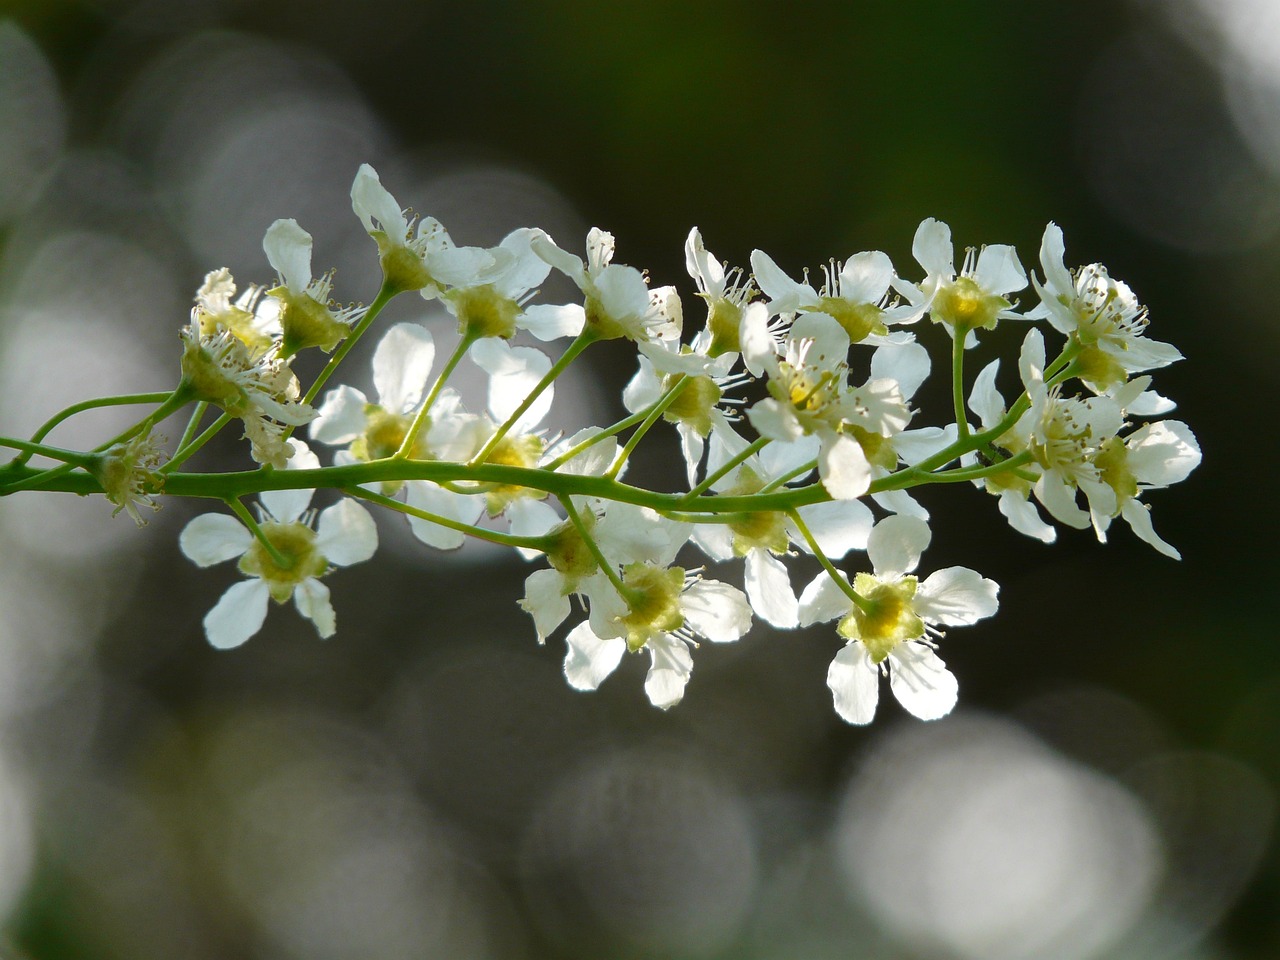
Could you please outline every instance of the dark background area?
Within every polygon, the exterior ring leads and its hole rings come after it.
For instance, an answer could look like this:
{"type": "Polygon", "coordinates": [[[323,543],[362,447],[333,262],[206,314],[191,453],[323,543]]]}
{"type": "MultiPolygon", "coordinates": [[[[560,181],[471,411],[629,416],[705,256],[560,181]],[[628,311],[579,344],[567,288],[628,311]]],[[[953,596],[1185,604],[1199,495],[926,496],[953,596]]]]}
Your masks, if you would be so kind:
{"type": "MultiPolygon", "coordinates": [[[[644,702],[640,657],[589,696],[563,683],[561,637],[541,649],[516,601],[530,567],[494,549],[434,554],[385,521],[379,557],[331,577],[339,634],[325,643],[291,610],[273,609],[262,634],[232,653],[208,649],[200,619],[237,575],[227,566],[199,572],[178,552],[177,534],[199,506],[172,502],[141,532],[96,501],[32,494],[0,503],[0,955],[36,958],[982,958],[1262,960],[1280,955],[1280,864],[1272,838],[1280,764],[1280,657],[1273,617],[1276,447],[1270,417],[1280,275],[1280,8],[1268,0],[999,3],[612,3],[0,1],[0,433],[25,436],[53,410],[93,395],[166,389],[176,378],[177,334],[205,271],[227,265],[242,282],[271,280],[259,242],[273,219],[293,216],[316,237],[316,268],[337,265],[337,298],[369,301],[378,286],[376,257],[347,199],[357,165],[371,161],[401,202],[443,221],[459,243],[493,244],[515,226],[542,226],[571,250],[594,224],[618,236],[618,258],[682,289],[690,328],[701,320],[681,246],[695,224],[715,255],[742,266],[759,246],[790,272],[881,248],[912,278],[911,234],[926,215],[949,221],[959,245],[1012,242],[1032,269],[1047,220],[1064,227],[1069,266],[1101,260],[1151,307],[1151,336],[1176,344],[1188,358],[1155,377],[1202,443],[1205,463],[1182,486],[1149,495],[1156,528],[1185,555],[1179,564],[1155,554],[1118,523],[1107,545],[1067,529],[1050,548],[1010,531],[989,498],[965,486],[926,491],[935,536],[925,566],[969,565],[1002,584],[999,616],[946,638],[943,654],[962,685],[957,713],[933,724],[914,722],[886,694],[871,728],[851,729],[835,717],[823,678],[838,643],[829,626],[783,634],[761,625],[734,647],[701,648],[684,703],[664,714],[644,702]]],[[[559,387],[557,431],[614,420],[634,356],[603,348],[559,387]]],[[[671,486],[678,455],[670,438],[655,441],[631,479],[671,486]]],[[[972,369],[1000,355],[1010,376],[1023,328],[1008,323],[979,348],[972,369]]],[[[453,324],[436,308],[402,297],[387,316],[424,321],[445,345],[453,324]]],[[[92,446],[121,420],[80,417],[54,439],[92,446]]],[[[942,373],[917,396],[921,425],[949,417],[942,373]]],[[[365,389],[372,337],[338,378],[365,389]]],[[[245,462],[230,443],[208,453],[210,470],[245,462]]],[[[919,330],[927,346],[945,348],[938,329],[919,330]]]]}

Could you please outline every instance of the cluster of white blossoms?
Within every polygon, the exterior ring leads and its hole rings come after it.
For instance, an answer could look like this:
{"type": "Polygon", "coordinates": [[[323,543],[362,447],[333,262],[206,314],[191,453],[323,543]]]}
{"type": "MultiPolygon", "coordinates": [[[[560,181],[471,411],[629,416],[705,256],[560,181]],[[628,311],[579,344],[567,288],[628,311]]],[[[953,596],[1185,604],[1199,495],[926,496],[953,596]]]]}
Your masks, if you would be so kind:
{"type": "Polygon", "coordinates": [[[858,725],[873,719],[882,676],[904,709],[925,720],[945,716],[956,702],[957,681],[938,654],[945,628],[972,624],[996,613],[998,585],[964,566],[917,574],[930,541],[929,515],[908,491],[941,481],[972,498],[974,486],[998,498],[998,510],[1020,533],[1050,543],[1059,524],[1105,534],[1116,517],[1163,554],[1178,555],[1154,530],[1145,494],[1186,478],[1201,456],[1187,425],[1158,418],[1174,405],[1151,390],[1149,372],[1181,358],[1173,347],[1147,338],[1147,310],[1098,263],[1069,270],[1060,228],[1048,225],[1039,256],[1043,276],[1029,275],[1009,245],[968,249],[958,270],[949,227],[931,218],[919,226],[912,249],[924,277],[903,278],[882,251],[860,252],[796,279],[760,249],[750,255],[750,269],[727,268],[692,230],[684,251],[700,308],[696,316],[672,286],[652,286],[646,272],[616,261],[614,237],[593,228],[581,257],[537,228],[517,229],[495,247],[458,246],[435,218],[410,218],[366,164],[352,184],[352,207],[378,248],[385,285],[367,309],[332,303],[332,275],[312,275],[310,236],[292,220],[276,221],[263,244],[278,281],[240,294],[226,269],[207,275],[183,338],[182,381],[167,405],[198,402],[191,426],[166,467],[147,445],[149,422],[88,463],[103,492],[135,516],[159,493],[219,497],[232,511],[196,517],[181,534],[181,549],[200,566],[236,559],[244,579],[229,590],[204,620],[211,643],[236,647],[261,628],[270,601],[292,601],[326,638],[336,627],[324,576],[375,553],[376,527],[363,502],[402,514],[424,545],[449,551],[473,536],[509,546],[536,565],[519,600],[540,643],[564,632],[566,678],[575,689],[595,689],[631,654],[647,656],[646,695],[664,709],[682,699],[700,641],[738,642],[758,619],[783,631],[834,621],[836,643],[827,678],[839,716],[858,725]],[[635,343],[637,370],[621,395],[627,416],[563,437],[542,427],[555,401],[554,381],[580,353],[601,339],[635,343]],[[442,363],[427,327],[405,322],[386,329],[373,356],[374,398],[348,385],[322,389],[350,348],[394,296],[414,292],[443,306],[457,321],[460,343],[442,363]],[[258,472],[197,475],[174,469],[229,420],[242,420],[258,472]],[[641,445],[671,427],[684,462],[669,491],[650,491],[621,481],[641,445]],[[1000,323],[1028,324],[1014,380],[1000,387],[998,359],[966,379],[965,354],[1000,323]],[[913,399],[933,368],[920,331],[948,352],[952,402],[938,422],[922,425],[913,399]],[[314,347],[333,356],[305,394],[289,366],[297,352],[314,347]],[[465,401],[449,380],[467,362],[488,378],[483,406],[465,401]],[[539,302],[539,289],[555,270],[581,291],[570,304],[539,302]],[[315,516],[311,488],[335,489],[345,497],[315,516]],[[327,468],[292,432],[305,426],[311,442],[333,451],[327,468]],[[206,404],[222,411],[217,424],[197,434],[206,404]],[[1039,302],[1027,310],[1012,297],[1029,287],[1039,302]],[[1039,320],[1060,343],[1052,358],[1039,320]],[[239,500],[260,493],[257,517],[239,500]]]}

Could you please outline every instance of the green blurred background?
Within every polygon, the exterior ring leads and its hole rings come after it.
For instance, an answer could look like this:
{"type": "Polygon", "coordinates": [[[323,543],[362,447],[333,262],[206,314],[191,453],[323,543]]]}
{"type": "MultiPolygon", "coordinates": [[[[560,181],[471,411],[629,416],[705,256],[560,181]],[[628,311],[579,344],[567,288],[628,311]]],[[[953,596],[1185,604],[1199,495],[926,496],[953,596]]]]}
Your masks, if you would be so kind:
{"type": "MultiPolygon", "coordinates": [[[[927,565],[968,564],[1003,585],[1000,616],[947,638],[944,655],[961,682],[961,708],[941,723],[916,723],[887,698],[873,727],[854,730],[836,719],[823,680],[836,645],[828,627],[782,635],[760,626],[733,648],[702,649],[685,703],[665,715],[644,702],[638,660],[590,696],[569,691],[560,674],[562,640],[541,649],[515,601],[530,567],[492,550],[435,555],[386,522],[378,559],[332,577],[339,636],[323,644],[291,611],[273,610],[262,634],[234,653],[208,649],[200,619],[236,575],[228,568],[197,572],[177,551],[177,533],[197,508],[172,503],[142,532],[95,501],[32,494],[0,503],[0,956],[19,958],[584,958],[1246,960],[1280,957],[1280,863],[1272,838],[1280,764],[1280,646],[1276,642],[1273,372],[1280,255],[1280,6],[1272,0],[999,3],[429,2],[422,0],[6,0],[0,9],[0,433],[23,435],[60,406],[97,394],[166,388],[176,377],[177,333],[205,271],[227,265],[241,281],[270,279],[259,239],[275,217],[295,217],[316,236],[316,266],[337,265],[340,300],[372,299],[377,263],[346,196],[357,165],[372,161],[400,201],[441,219],[460,243],[493,243],[515,226],[541,226],[572,249],[592,224],[616,233],[621,259],[689,292],[681,244],[694,224],[717,255],[739,265],[759,246],[790,271],[880,247],[912,278],[911,233],[925,215],[949,221],[960,244],[1014,242],[1031,268],[1046,220],[1064,226],[1070,265],[1102,260],[1151,307],[1153,337],[1175,343],[1188,358],[1155,379],[1202,441],[1205,463],[1183,486],[1150,496],[1157,528],[1187,559],[1168,562],[1117,525],[1107,546],[1068,530],[1051,549],[1009,531],[992,500],[966,487],[928,491],[935,539],[927,565]]],[[[604,349],[560,389],[556,430],[611,420],[634,360],[604,349]]],[[[395,319],[421,320],[447,343],[452,323],[422,303],[395,303],[395,319]]],[[[119,421],[82,417],[55,438],[93,445],[119,421]]],[[[637,466],[634,478],[672,484],[673,443],[637,466]]],[[[947,417],[946,383],[919,395],[922,424],[947,417]]],[[[978,359],[1016,354],[1017,328],[992,336],[978,359]]],[[[209,452],[210,468],[243,462],[230,444],[209,452]]],[[[368,387],[367,349],[343,380],[368,387]]]]}

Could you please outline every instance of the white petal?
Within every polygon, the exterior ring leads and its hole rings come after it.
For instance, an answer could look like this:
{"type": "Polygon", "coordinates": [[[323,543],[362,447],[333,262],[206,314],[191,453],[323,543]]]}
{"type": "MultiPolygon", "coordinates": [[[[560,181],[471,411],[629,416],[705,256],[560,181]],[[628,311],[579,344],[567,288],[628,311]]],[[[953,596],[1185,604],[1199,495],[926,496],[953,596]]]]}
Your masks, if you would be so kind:
{"type": "Polygon", "coordinates": [[[1025,337],[1020,351],[1019,368],[1022,381],[1029,393],[1044,382],[1043,373],[1045,366],[1045,348],[1043,336],[1037,328],[1031,328],[1025,337]]]}
{"type": "MultiPolygon", "coordinates": [[[[275,520],[286,523],[299,519],[309,506],[315,491],[311,489],[286,489],[265,491],[258,496],[261,503],[275,520]]],[[[319,469],[320,465],[318,458],[307,445],[298,440],[292,440],[293,453],[286,464],[286,469],[293,470],[319,469]]]]}
{"type": "Polygon", "coordinates": [[[696,486],[698,469],[705,446],[704,440],[693,427],[687,424],[681,423],[677,428],[680,438],[682,455],[686,465],[687,480],[690,488],[696,486]]]}
{"type": "Polygon", "coordinates": [[[294,293],[303,293],[312,280],[311,264],[312,248],[312,237],[292,219],[278,219],[268,228],[263,241],[263,247],[268,260],[289,290],[294,293]]]}
{"type": "Polygon", "coordinates": [[[827,684],[833,693],[835,710],[842,719],[852,724],[863,725],[872,722],[878,702],[879,671],[862,644],[855,641],[843,647],[830,664],[827,676],[827,684]]]}
{"type": "MultiPolygon", "coordinates": [[[[650,302],[648,287],[641,272],[633,267],[617,264],[610,264],[597,276],[595,283],[601,305],[608,316],[615,321],[622,322],[644,315],[648,310],[650,302]]],[[[628,331],[639,334],[639,330],[628,331]]]]}
{"type": "MultiPolygon", "coordinates": [[[[474,524],[484,507],[484,498],[480,496],[466,496],[444,489],[429,481],[408,481],[406,485],[406,502],[412,507],[452,520],[474,524]]],[[[409,516],[408,521],[414,536],[425,543],[438,549],[455,549],[463,545],[466,538],[464,533],[420,518],[409,516]]]]}
{"type": "Polygon", "coordinates": [[[570,685],[577,690],[595,690],[616,669],[626,649],[626,641],[620,638],[601,639],[592,632],[589,623],[581,623],[570,632],[566,639],[568,648],[564,664],[564,673],[570,685]]]}
{"type": "Polygon", "coordinates": [[[313,441],[333,445],[349,444],[363,433],[367,425],[365,406],[369,401],[360,390],[344,385],[327,393],[323,402],[309,428],[309,435],[313,441]]]}
{"type": "Polygon", "coordinates": [[[1184,480],[1199,464],[1202,456],[1199,444],[1188,426],[1180,421],[1162,421],[1142,427],[1126,439],[1127,465],[1141,484],[1151,487],[1163,487],[1184,480]]]}
{"type": "Polygon", "coordinates": [[[752,375],[759,377],[763,375],[767,362],[776,357],[777,350],[776,343],[768,329],[769,311],[761,301],[753,301],[744,309],[739,331],[739,340],[745,367],[752,375]]]}
{"type": "Polygon", "coordinates": [[[556,305],[540,304],[528,307],[516,322],[518,327],[526,330],[539,340],[546,342],[563,337],[576,337],[585,325],[585,312],[582,306],[577,304],[556,305]]]}
{"type": "Polygon", "coordinates": [[[894,490],[870,495],[872,500],[879,506],[890,513],[915,517],[926,522],[930,519],[928,511],[904,490],[894,490]]]}
{"type": "Polygon", "coordinates": [[[914,570],[931,539],[931,530],[925,522],[916,517],[899,515],[884,518],[876,524],[869,537],[867,552],[877,576],[883,578],[897,577],[914,570]]]}
{"type": "Polygon", "coordinates": [[[656,402],[662,395],[662,381],[656,373],[652,363],[647,357],[642,355],[639,359],[638,370],[625,387],[622,396],[623,403],[628,412],[635,413],[656,402]]]}
{"type": "Polygon", "coordinates": [[[664,566],[669,565],[687,541],[691,532],[692,524],[676,522],[663,517],[650,508],[614,501],[607,504],[604,516],[598,524],[595,531],[597,542],[606,556],[618,563],[642,561],[664,566]]]}
{"type": "Polygon", "coordinates": [[[1090,525],[1089,515],[1078,507],[1076,500],[1076,490],[1071,487],[1055,472],[1044,473],[1036,482],[1034,491],[1037,498],[1053,518],[1066,525],[1078,529],[1085,529],[1090,525]]]}
{"type": "Polygon", "coordinates": [[[978,255],[974,277],[981,287],[992,293],[1003,294],[1021,290],[1027,285],[1026,273],[1019,260],[1014,247],[1003,244],[985,246],[978,255]]]}
{"type": "Polygon", "coordinates": [[[770,300],[767,310],[773,314],[795,312],[803,305],[813,306],[818,299],[815,291],[807,285],[796,282],[781,269],[769,255],[758,249],[752,251],[750,259],[757,286],[770,300]]]}
{"type": "Polygon", "coordinates": [[[1001,492],[999,500],[999,509],[1016,531],[1047,544],[1056,541],[1056,528],[1044,522],[1033,504],[1024,496],[1013,490],[1007,489],[1001,492]]]}
{"type": "Polygon", "coordinates": [[[534,252],[551,266],[572,279],[581,289],[586,283],[583,261],[579,257],[560,248],[551,237],[542,231],[531,238],[531,246],[534,252]]]}
{"type": "Polygon", "coordinates": [[[224,514],[204,514],[191,520],[181,533],[179,543],[182,553],[202,568],[239,557],[249,549],[254,538],[248,529],[235,517],[224,514]]]}
{"type": "Polygon", "coordinates": [[[1071,295],[1075,289],[1070,273],[1065,265],[1065,247],[1062,229],[1051,221],[1046,226],[1042,239],[1039,258],[1052,294],[1057,295],[1071,295]]]}
{"type": "Polygon", "coordinates": [[[207,637],[211,645],[218,649],[229,649],[239,646],[260,630],[266,617],[269,593],[266,583],[259,578],[238,582],[228,589],[205,617],[203,622],[207,637]]]}
{"type": "MultiPolygon", "coordinates": [[[[511,502],[505,511],[512,533],[519,536],[540,536],[546,533],[561,522],[559,514],[546,502],[521,497],[511,502]]],[[[517,551],[525,560],[532,560],[543,554],[539,551],[517,546],[517,551]]]]}
{"type": "Polygon", "coordinates": [[[893,436],[893,448],[907,465],[913,465],[937,453],[957,440],[958,433],[955,424],[949,424],[945,427],[927,427],[903,431],[893,436]]]}
{"type": "Polygon", "coordinates": [[[823,485],[833,498],[844,500],[854,499],[863,495],[870,485],[872,473],[870,464],[861,445],[849,437],[840,435],[832,441],[825,441],[819,457],[819,469],[823,485]]]}
{"type": "Polygon", "coordinates": [[[899,346],[880,347],[873,352],[870,368],[870,379],[890,378],[898,383],[902,398],[910,399],[929,374],[931,369],[930,352],[916,341],[899,346]]]}
{"type": "Polygon", "coordinates": [[[665,635],[659,635],[650,639],[647,645],[652,661],[645,683],[645,692],[653,706],[666,710],[680,702],[693,667],[692,658],[687,646],[679,640],[665,635]]]}
{"type": "Polygon", "coordinates": [[[713,642],[731,642],[739,640],[751,627],[751,606],[742,592],[727,584],[712,580],[699,580],[686,589],[680,599],[680,608],[688,624],[695,632],[713,642]]]}
{"type": "Polygon", "coordinates": [[[799,600],[799,625],[803,627],[845,616],[852,610],[852,602],[839,585],[835,583],[827,573],[823,572],[817,575],[804,590],[799,600]]]}
{"type": "MultiPolygon", "coordinates": [[[[540,351],[530,347],[512,347],[501,338],[486,338],[476,342],[471,349],[471,356],[475,363],[490,374],[488,397],[489,409],[498,421],[504,421],[513,413],[552,366],[550,359],[540,351]]],[[[516,433],[525,432],[538,424],[550,409],[555,387],[548,387],[520,417],[513,428],[516,433]]]]}
{"type": "Polygon", "coordinates": [[[525,580],[525,594],[519,605],[533,617],[539,643],[544,643],[546,639],[564,620],[570,613],[571,605],[566,592],[566,584],[564,576],[554,569],[543,569],[534,572],[525,580]]]}
{"type": "Polygon", "coordinates": [[[326,640],[336,632],[336,617],[330,601],[330,590],[316,578],[308,578],[299,583],[294,591],[294,604],[303,617],[312,621],[320,637],[326,640]]]}
{"type": "Polygon", "coordinates": [[[362,164],[352,184],[351,197],[353,210],[363,223],[367,232],[373,233],[375,229],[374,221],[393,243],[403,243],[408,226],[399,204],[381,183],[376,171],[368,163],[362,164]]]}
{"type": "Polygon", "coordinates": [[[954,708],[958,695],[958,684],[954,676],[932,649],[923,644],[909,642],[900,644],[890,652],[890,687],[899,703],[910,713],[922,720],[938,719],[948,714],[954,708]]]}
{"type": "MultiPolygon", "coordinates": [[[[874,524],[874,518],[869,508],[859,500],[844,500],[801,506],[798,512],[824,554],[830,559],[837,560],[844,557],[850,550],[865,550],[874,524]]],[[[792,538],[805,552],[812,552],[804,538],[798,535],[792,538]]]]}
{"type": "Polygon", "coordinates": [[[529,228],[520,228],[506,235],[500,245],[500,249],[510,254],[510,259],[500,277],[495,280],[495,286],[501,294],[512,299],[518,299],[544,281],[550,270],[550,265],[532,250],[532,241],[534,237],[541,235],[542,231],[529,228]]]}
{"type": "Polygon", "coordinates": [[[756,549],[749,552],[746,558],[744,583],[751,607],[762,619],[774,626],[784,629],[792,629],[798,625],[798,602],[792,590],[786,565],[763,549],[756,549]]]}
{"type": "Polygon", "coordinates": [[[969,625],[994,614],[998,608],[998,584],[968,568],[956,566],[935,571],[920,584],[913,602],[916,612],[926,620],[939,622],[950,626],[969,625]]]}
{"type": "Polygon", "coordinates": [[[415,409],[423,395],[435,357],[435,349],[432,335],[423,327],[414,323],[400,323],[390,328],[380,341],[373,358],[373,378],[380,404],[391,413],[400,414],[415,409]]]}
{"type": "Polygon", "coordinates": [[[727,525],[717,524],[696,524],[692,536],[693,542],[713,561],[722,562],[732,559],[734,555],[733,541],[734,535],[727,525]]]}
{"type": "MultiPolygon", "coordinates": [[[[617,454],[618,444],[615,437],[608,437],[587,447],[557,468],[556,472],[581,476],[602,476],[612,464],[617,454]]],[[[593,426],[584,429],[557,444],[546,453],[546,460],[553,460],[602,432],[603,428],[593,426]]]]}
{"type": "Polygon", "coordinates": [[[950,229],[947,224],[932,218],[926,218],[919,226],[913,239],[912,252],[915,258],[931,277],[940,277],[947,280],[954,276],[954,251],[950,229]]]}
{"type": "Polygon", "coordinates": [[[975,378],[968,400],[968,406],[979,418],[984,429],[991,429],[1002,419],[1006,411],[1003,398],[995,386],[995,381],[999,367],[999,360],[993,360],[975,378]]]}
{"type": "Polygon", "coordinates": [[[1154,530],[1150,516],[1149,507],[1132,498],[1124,504],[1121,514],[1137,536],[1163,554],[1177,560],[1181,559],[1180,551],[1162,539],[1154,530]]]}
{"type": "MultiPolygon", "coordinates": [[[[771,479],[790,473],[808,463],[816,461],[821,448],[821,440],[816,436],[808,435],[789,442],[774,442],[767,445],[756,456],[764,477],[771,479]]],[[[743,447],[747,446],[744,440],[743,447]]]]}
{"type": "Polygon", "coordinates": [[[375,553],[378,542],[376,525],[369,511],[351,498],[344,498],[320,514],[317,527],[316,547],[327,560],[336,566],[345,566],[370,559],[375,553]]]}
{"type": "Polygon", "coordinates": [[[840,297],[854,303],[878,303],[887,292],[894,277],[894,269],[890,258],[880,250],[857,253],[847,261],[840,273],[840,297]]]}
{"type": "Polygon", "coordinates": [[[798,439],[804,435],[804,430],[790,407],[781,403],[770,396],[759,401],[747,411],[747,419],[761,436],[768,439],[785,442],[798,439]]]}

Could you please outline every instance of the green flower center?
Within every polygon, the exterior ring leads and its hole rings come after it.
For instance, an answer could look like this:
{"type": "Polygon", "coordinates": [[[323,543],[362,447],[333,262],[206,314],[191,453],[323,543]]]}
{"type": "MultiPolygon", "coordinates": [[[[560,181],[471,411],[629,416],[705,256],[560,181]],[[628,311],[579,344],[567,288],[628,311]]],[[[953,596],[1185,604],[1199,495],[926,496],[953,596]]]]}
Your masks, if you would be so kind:
{"type": "Polygon", "coordinates": [[[491,285],[483,285],[449,292],[449,300],[454,306],[459,322],[459,332],[465,336],[469,335],[482,338],[495,337],[510,339],[516,332],[516,319],[520,314],[520,307],[516,302],[502,295],[491,285]]]}
{"type": "Polygon", "coordinates": [[[820,298],[818,309],[836,319],[848,335],[851,343],[858,343],[871,334],[887,334],[888,330],[882,320],[883,312],[878,306],[868,303],[856,304],[841,298],[826,296],[820,298]]]}
{"type": "MultiPolygon", "coordinates": [[[[544,450],[543,440],[533,435],[514,436],[506,435],[485,459],[488,463],[525,468],[535,468],[544,450]]],[[[499,516],[511,502],[522,497],[541,499],[547,497],[546,493],[515,484],[496,484],[487,491],[487,508],[490,516],[499,516]]]]}
{"type": "Polygon", "coordinates": [[[283,566],[256,537],[250,548],[240,559],[238,566],[242,573],[263,579],[267,584],[272,597],[279,603],[287,601],[298,584],[307,579],[324,575],[329,566],[328,561],[315,548],[316,532],[305,524],[297,521],[286,523],[272,521],[261,524],[262,533],[284,562],[283,566]]]}
{"type": "Polygon", "coordinates": [[[623,581],[630,612],[620,620],[626,629],[628,649],[633,652],[638,651],[657,633],[669,633],[678,629],[684,624],[684,615],[680,610],[679,603],[684,584],[684,570],[678,567],[660,568],[636,562],[623,569],[623,581]]]}
{"type": "Polygon", "coordinates": [[[741,352],[740,333],[742,310],[738,305],[725,298],[720,298],[710,302],[707,326],[711,333],[712,340],[707,354],[714,358],[730,352],[741,352]]]}
{"type": "Polygon", "coordinates": [[[870,574],[860,573],[855,577],[854,590],[867,601],[865,606],[855,605],[852,611],[839,622],[838,631],[842,637],[861,641],[868,650],[873,663],[881,663],[898,644],[923,637],[925,632],[923,621],[915,612],[912,605],[918,582],[915,576],[906,576],[891,582],[882,581],[870,574]]]}
{"type": "MultiPolygon", "coordinates": [[[[688,423],[701,437],[706,437],[712,428],[711,411],[723,396],[721,389],[709,376],[697,375],[687,377],[679,393],[663,413],[664,420],[671,423],[688,423]]],[[[662,388],[664,393],[676,384],[676,376],[664,377],[662,388]]]]}
{"type": "Polygon", "coordinates": [[[979,328],[993,329],[996,325],[998,312],[1011,308],[1011,302],[1002,296],[985,292],[971,277],[961,276],[939,288],[930,310],[932,319],[968,329],[979,328]]]}
{"type": "Polygon", "coordinates": [[[308,294],[295,294],[283,285],[269,290],[269,295],[280,303],[281,311],[280,319],[282,326],[282,356],[289,357],[308,347],[318,347],[326,353],[331,352],[350,332],[350,327],[334,318],[326,305],[320,303],[308,294]]]}

